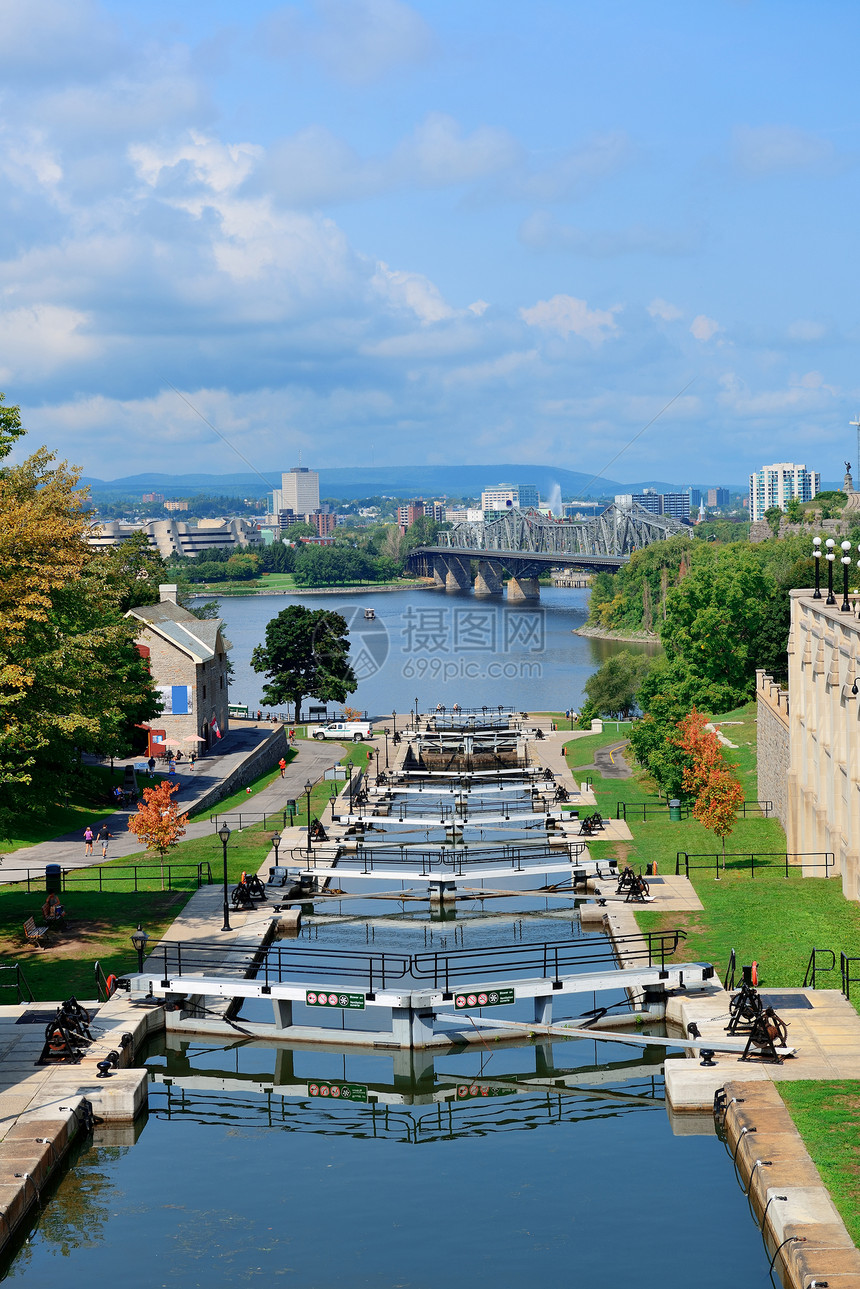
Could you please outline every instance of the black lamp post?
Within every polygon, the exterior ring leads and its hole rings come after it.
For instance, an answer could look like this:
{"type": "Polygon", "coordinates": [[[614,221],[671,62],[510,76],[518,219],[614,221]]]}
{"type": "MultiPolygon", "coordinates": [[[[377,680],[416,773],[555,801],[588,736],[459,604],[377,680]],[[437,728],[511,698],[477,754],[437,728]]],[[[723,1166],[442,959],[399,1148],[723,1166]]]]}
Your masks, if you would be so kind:
{"type": "Polygon", "coordinates": [[[307,852],[310,857],[311,854],[311,796],[312,786],[311,781],[307,779],[304,790],[306,795],[307,815],[307,852]]]}
{"type": "Polygon", "coordinates": [[[218,832],[219,837],[222,843],[223,855],[223,922],[222,931],[227,931],[231,930],[229,918],[228,893],[227,864],[227,845],[231,834],[229,826],[224,822],[218,832]]]}
{"type": "Polygon", "coordinates": [[[852,561],[849,553],[851,549],[851,543],[846,540],[841,543],[841,548],[843,552],[841,560],[843,567],[843,600],[839,610],[842,612],[850,612],[851,608],[848,598],[848,568],[852,561]]]}
{"type": "Polygon", "coordinates": [[[825,543],[826,549],[826,558],[828,565],[828,593],[826,601],[826,605],[835,605],[836,601],[833,591],[833,567],[835,559],[835,542],[833,538],[828,538],[825,543]]]}
{"type": "Polygon", "coordinates": [[[419,701],[416,695],[415,702],[415,726],[417,731],[419,723],[419,701]]]}
{"type": "MultiPolygon", "coordinates": [[[[389,766],[389,760],[388,741],[389,731],[387,727],[384,728],[385,746],[385,769],[388,770],[389,766]]],[[[846,580],[847,578],[847,572],[846,574],[846,580]]]]}
{"type": "Polygon", "coordinates": [[[815,587],[813,599],[821,599],[820,582],[821,538],[817,537],[813,539],[813,554],[815,569],[815,587]]]}
{"type": "Polygon", "coordinates": [[[139,922],[137,928],[132,934],[131,939],[138,956],[138,970],[139,974],[143,974],[143,969],[144,953],[149,937],[147,933],[143,931],[139,922]]]}
{"type": "Polygon", "coordinates": [[[393,733],[395,735],[397,731],[396,724],[396,716],[397,714],[395,709],[392,711],[393,733]]]}
{"type": "Polygon", "coordinates": [[[281,834],[276,830],[272,835],[271,839],[275,853],[275,866],[277,867],[279,863],[279,847],[281,840],[281,834]]]}

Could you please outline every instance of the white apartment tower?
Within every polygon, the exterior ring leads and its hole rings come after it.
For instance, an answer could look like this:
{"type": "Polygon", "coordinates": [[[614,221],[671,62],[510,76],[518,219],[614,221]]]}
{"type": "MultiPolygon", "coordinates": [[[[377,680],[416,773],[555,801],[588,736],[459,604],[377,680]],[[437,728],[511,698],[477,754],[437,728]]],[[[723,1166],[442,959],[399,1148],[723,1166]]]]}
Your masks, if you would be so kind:
{"type": "Polygon", "coordinates": [[[272,512],[276,515],[282,510],[290,510],[297,516],[312,514],[320,508],[319,489],[319,473],[304,467],[294,467],[288,472],[282,473],[281,488],[273,491],[273,501],[272,512]]]}
{"type": "Polygon", "coordinates": [[[749,502],[750,520],[754,522],[762,520],[767,509],[776,508],[785,511],[789,501],[795,498],[801,502],[811,500],[821,491],[820,474],[808,471],[805,465],[792,463],[775,463],[749,475],[749,502]]]}

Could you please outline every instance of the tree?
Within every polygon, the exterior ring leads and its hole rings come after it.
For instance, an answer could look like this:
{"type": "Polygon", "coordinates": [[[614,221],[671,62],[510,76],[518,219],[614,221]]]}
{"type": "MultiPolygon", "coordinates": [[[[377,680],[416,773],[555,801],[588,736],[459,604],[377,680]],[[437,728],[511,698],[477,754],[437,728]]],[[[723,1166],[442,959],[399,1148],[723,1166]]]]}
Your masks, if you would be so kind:
{"type": "Polygon", "coordinates": [[[609,657],[593,675],[588,678],[584,687],[588,700],[586,715],[617,715],[627,719],[636,702],[637,692],[651,665],[651,659],[643,654],[636,654],[625,650],[609,657]]]}
{"type": "Polygon", "coordinates": [[[683,771],[683,788],[688,795],[695,798],[707,785],[713,772],[724,765],[722,748],[715,732],[706,728],[708,722],[706,716],[694,708],[677,726],[672,741],[688,755],[689,761],[683,771]]]}
{"type": "Polygon", "coordinates": [[[729,767],[724,765],[711,771],[707,781],[700,790],[693,809],[693,816],[722,841],[723,869],[725,869],[725,839],[733,830],[737,817],[737,811],[744,799],[742,786],[732,773],[729,767]]]}
{"type": "Polygon", "coordinates": [[[185,833],[188,815],[179,813],[177,803],[171,799],[180,786],[165,779],[154,788],[143,789],[144,803],[129,819],[128,828],[145,844],[147,849],[155,852],[160,856],[162,888],[164,890],[164,858],[185,833]]]}
{"type": "MultiPolygon", "coordinates": [[[[143,572],[147,561],[140,551],[94,552],[84,538],[90,515],[86,495],[75,487],[79,475],[42,448],[17,466],[0,467],[0,707],[4,713],[0,729],[0,829],[7,828],[13,816],[23,811],[37,812],[63,798],[74,777],[81,775],[80,752],[86,750],[117,754],[130,750],[130,727],[157,714],[157,704],[147,666],[135,647],[136,626],[123,615],[129,606],[153,595],[143,572]]],[[[23,432],[18,408],[5,406],[0,394],[0,459],[6,456],[23,432]]]]}
{"type": "Polygon", "coordinates": [[[774,537],[778,537],[781,523],[783,516],[783,511],[778,507],[770,507],[764,513],[764,518],[773,533],[774,537]]]}
{"type": "Polygon", "coordinates": [[[252,667],[256,672],[265,674],[269,682],[263,689],[264,703],[273,707],[292,702],[295,706],[295,721],[299,722],[302,699],[310,695],[324,702],[344,702],[357,687],[357,681],[348,658],[350,645],[346,621],[341,615],[327,610],[312,611],[300,605],[292,605],[282,611],[267,624],[265,645],[257,645],[252,654],[252,667]]]}
{"type": "Polygon", "coordinates": [[[317,530],[314,526],[304,521],[296,521],[289,526],[286,531],[286,537],[288,541],[293,542],[305,537],[315,537],[318,535],[317,530]]]}

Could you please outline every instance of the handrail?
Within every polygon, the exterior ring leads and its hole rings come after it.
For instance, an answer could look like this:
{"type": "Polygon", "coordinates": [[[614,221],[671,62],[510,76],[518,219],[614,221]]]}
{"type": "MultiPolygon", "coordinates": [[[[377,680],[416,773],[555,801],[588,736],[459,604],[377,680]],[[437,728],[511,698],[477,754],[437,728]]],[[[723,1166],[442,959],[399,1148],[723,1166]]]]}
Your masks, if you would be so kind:
{"type": "Polygon", "coordinates": [[[820,949],[813,947],[811,952],[802,987],[817,989],[817,975],[835,970],[836,960],[834,951],[827,949],[820,949]],[[828,955],[830,959],[830,965],[825,967],[818,964],[818,956],[828,955]]]}
{"type": "Polygon", "coordinates": [[[21,969],[20,963],[0,963],[0,972],[14,972],[15,978],[13,984],[8,984],[0,980],[0,988],[15,988],[17,1004],[34,1001],[34,996],[30,985],[21,969]]]}
{"type": "Polygon", "coordinates": [[[851,964],[860,963],[860,957],[850,957],[843,952],[840,953],[840,962],[841,982],[842,992],[846,999],[850,1001],[850,988],[852,984],[860,984],[860,976],[851,976],[851,964]]]}
{"type": "MultiPolygon", "coordinates": [[[[412,954],[412,974],[419,979],[432,980],[434,987],[450,991],[452,978],[478,974],[485,976],[489,973],[498,975],[538,971],[545,978],[558,979],[563,968],[618,961],[612,944],[605,943],[600,947],[577,940],[564,940],[447,951],[434,951],[412,954]]],[[[630,960],[647,957],[648,966],[654,966],[657,956],[662,969],[665,965],[665,959],[675,951],[681,939],[686,939],[686,932],[679,928],[669,931],[651,932],[615,937],[614,945],[624,947],[623,959],[630,960]]]]}
{"type": "Polygon", "coordinates": [[[108,977],[106,977],[99,960],[94,961],[94,974],[96,983],[98,998],[108,1001],[111,995],[108,991],[107,984],[108,977]]]}
{"type": "Polygon", "coordinates": [[[736,952],[733,947],[730,952],[730,957],[723,983],[723,988],[730,993],[735,987],[736,963],[736,952]]]}
{"type": "MultiPolygon", "coordinates": [[[[298,809],[291,814],[287,809],[266,812],[252,811],[242,809],[237,811],[213,812],[209,814],[209,822],[214,824],[213,831],[217,833],[219,826],[219,822],[228,822],[229,826],[241,829],[254,823],[262,822],[263,828],[267,828],[267,821],[276,821],[279,828],[285,828],[294,825],[298,817],[298,809]]],[[[349,781],[345,779],[331,781],[347,786],[349,781]]]]}
{"type": "Polygon", "coordinates": [[[162,972],[162,982],[166,984],[172,976],[234,968],[236,976],[263,978],[265,985],[308,979],[309,985],[324,977],[337,980],[347,979],[366,986],[371,993],[375,987],[385,988],[388,982],[401,979],[408,973],[410,961],[409,955],[372,951],[322,948],[306,945],[282,945],[260,946],[249,965],[248,946],[225,946],[198,942],[162,941],[148,946],[148,954],[162,972]]]}
{"type": "MultiPolygon", "coordinates": [[[[572,864],[586,849],[585,842],[567,842],[556,846],[547,845],[503,845],[491,847],[416,849],[406,846],[402,847],[366,846],[359,843],[354,856],[356,862],[362,863],[364,873],[373,872],[375,868],[415,865],[416,872],[425,875],[435,868],[451,868],[453,874],[462,875],[465,866],[488,864],[509,864],[517,871],[523,871],[524,861],[532,861],[538,869],[542,860],[567,858],[572,864]]],[[[345,867],[354,857],[347,853],[340,857],[339,865],[345,867]]]]}
{"type": "Polygon", "coordinates": [[[718,878],[722,871],[739,871],[749,866],[751,877],[755,878],[757,872],[780,871],[787,879],[792,870],[813,869],[823,868],[825,878],[836,863],[835,852],[825,852],[792,853],[786,852],[727,852],[724,856],[722,852],[693,854],[683,851],[677,851],[675,875],[680,875],[683,866],[684,875],[689,877],[691,871],[714,869],[718,878]],[[699,859],[709,861],[701,864],[691,862],[699,859]],[[823,856],[823,862],[814,862],[817,856],[823,856]],[[777,863],[769,862],[776,859],[777,863]]]}

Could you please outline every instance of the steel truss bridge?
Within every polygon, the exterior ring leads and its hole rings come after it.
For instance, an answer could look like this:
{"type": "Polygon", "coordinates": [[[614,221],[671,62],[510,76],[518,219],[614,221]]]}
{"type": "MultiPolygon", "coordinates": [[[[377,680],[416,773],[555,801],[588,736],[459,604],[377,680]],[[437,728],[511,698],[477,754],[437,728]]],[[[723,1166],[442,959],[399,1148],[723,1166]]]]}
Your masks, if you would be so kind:
{"type": "Polygon", "coordinates": [[[657,541],[664,541],[683,530],[682,522],[668,516],[657,516],[636,505],[625,507],[613,503],[597,516],[583,521],[558,520],[532,510],[514,509],[487,523],[462,523],[438,534],[438,543],[415,548],[409,559],[413,569],[433,576],[436,584],[450,590],[467,590],[472,584],[471,561],[478,561],[474,588],[477,595],[501,594],[505,572],[509,573],[508,597],[515,600],[539,598],[537,578],[546,567],[583,568],[592,571],[614,571],[626,563],[633,552],[657,541]]]}

